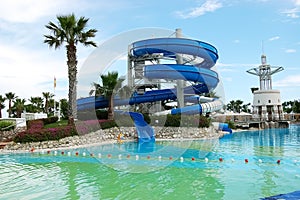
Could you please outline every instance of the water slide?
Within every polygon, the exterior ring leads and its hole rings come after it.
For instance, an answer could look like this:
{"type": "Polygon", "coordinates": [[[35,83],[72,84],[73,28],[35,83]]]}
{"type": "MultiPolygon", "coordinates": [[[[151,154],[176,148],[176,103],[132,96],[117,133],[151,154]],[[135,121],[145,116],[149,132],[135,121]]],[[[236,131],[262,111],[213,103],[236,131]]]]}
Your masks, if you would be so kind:
{"type": "MultiPolygon", "coordinates": [[[[207,93],[218,85],[219,81],[218,74],[211,69],[215,64],[218,58],[218,53],[215,47],[205,42],[183,38],[155,38],[135,42],[130,46],[129,55],[135,59],[143,59],[143,57],[148,57],[152,55],[158,55],[162,57],[174,60],[178,55],[182,56],[184,64],[160,64],[144,65],[144,76],[148,79],[185,80],[193,83],[192,85],[188,86],[183,89],[183,94],[200,94],[207,93]],[[191,60],[193,60],[191,65],[191,60]]],[[[133,94],[131,98],[127,99],[122,99],[117,96],[114,100],[114,106],[127,105],[131,105],[149,102],[153,102],[167,100],[177,100],[177,88],[172,89],[166,89],[146,91],[144,94],[133,94]]],[[[180,113],[185,114],[198,114],[216,111],[222,109],[223,103],[219,100],[213,98],[213,101],[205,103],[199,103],[195,105],[176,109],[172,109],[171,114],[176,114],[180,113]]],[[[88,97],[86,98],[78,99],[77,102],[78,110],[95,109],[104,108],[108,107],[108,101],[103,97],[88,97]]],[[[148,140],[152,140],[153,132],[144,124],[146,123],[140,115],[129,112],[130,115],[134,121],[138,131],[139,139],[144,137],[148,140]],[[145,134],[149,132],[147,136],[145,134]]],[[[187,95],[185,99],[189,98],[187,95]]]]}
{"type": "Polygon", "coordinates": [[[120,111],[116,111],[118,114],[130,116],[133,120],[137,131],[138,133],[138,142],[141,143],[155,142],[155,134],[153,128],[146,122],[145,122],[143,114],[136,112],[134,112],[120,111]]]}

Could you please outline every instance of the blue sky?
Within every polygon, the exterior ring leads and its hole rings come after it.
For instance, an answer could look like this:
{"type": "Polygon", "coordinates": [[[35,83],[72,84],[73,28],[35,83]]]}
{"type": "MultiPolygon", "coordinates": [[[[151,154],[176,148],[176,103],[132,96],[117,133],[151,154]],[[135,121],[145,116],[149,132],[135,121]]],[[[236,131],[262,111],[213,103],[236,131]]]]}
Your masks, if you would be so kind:
{"type": "MultiPolygon", "coordinates": [[[[9,92],[14,92],[19,97],[28,99],[32,96],[41,96],[43,92],[53,92],[53,76],[57,77],[57,85],[56,92],[57,98],[67,98],[68,84],[65,47],[58,50],[50,49],[43,42],[43,34],[50,34],[44,26],[50,21],[56,22],[56,15],[75,13],[76,16],[83,16],[90,18],[89,27],[99,30],[94,40],[99,45],[117,34],[139,28],[154,27],[173,30],[180,27],[186,37],[207,42],[215,46],[219,52],[219,58],[217,68],[223,83],[227,101],[241,99],[246,103],[252,101],[252,95],[249,88],[258,86],[258,78],[245,72],[250,68],[257,67],[260,63],[260,57],[262,53],[262,42],[264,46],[264,52],[267,56],[267,62],[273,66],[283,66],[285,70],[273,76],[273,89],[281,89],[282,101],[299,99],[300,89],[300,70],[299,66],[300,56],[300,0],[167,0],[163,1],[127,0],[96,1],[92,0],[25,0],[1,1],[0,12],[0,63],[1,67],[0,80],[0,95],[9,92]]],[[[87,58],[96,48],[78,46],[78,66],[79,70],[87,58]]]]}

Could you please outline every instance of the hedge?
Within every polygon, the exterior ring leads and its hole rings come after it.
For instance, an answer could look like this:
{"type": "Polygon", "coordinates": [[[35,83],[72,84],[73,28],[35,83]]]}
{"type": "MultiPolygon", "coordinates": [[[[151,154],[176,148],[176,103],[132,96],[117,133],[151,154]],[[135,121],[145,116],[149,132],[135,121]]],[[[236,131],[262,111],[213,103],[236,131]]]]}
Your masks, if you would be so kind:
{"type": "Polygon", "coordinates": [[[0,121],[0,131],[9,131],[14,129],[15,127],[15,122],[6,120],[2,120],[4,121],[0,121]]]}
{"type": "Polygon", "coordinates": [[[56,128],[40,129],[34,129],[34,128],[26,130],[27,131],[20,132],[14,137],[13,141],[16,142],[22,143],[31,142],[38,142],[52,140],[58,140],[65,137],[77,135],[76,129],[74,127],[70,126],[65,126],[63,127],[56,128]]]}
{"type": "Polygon", "coordinates": [[[179,126],[186,127],[200,127],[198,128],[205,127],[209,127],[211,123],[211,119],[206,117],[202,115],[179,115],[181,114],[173,115],[169,114],[165,116],[153,116],[151,117],[152,121],[151,120],[151,125],[156,126],[176,127],[181,127],[179,126]]]}
{"type": "Polygon", "coordinates": [[[38,119],[33,120],[29,120],[25,123],[27,123],[27,127],[28,129],[33,128],[43,128],[44,126],[45,125],[57,122],[58,121],[58,117],[56,116],[51,116],[53,117],[38,119]]]}
{"type": "Polygon", "coordinates": [[[79,120],[85,121],[88,120],[95,120],[95,116],[98,120],[106,119],[108,118],[108,114],[107,110],[96,110],[96,114],[95,115],[95,110],[88,110],[86,111],[78,111],[77,115],[79,120]]]}
{"type": "Polygon", "coordinates": [[[30,128],[25,131],[21,132],[19,132],[16,136],[15,135],[14,142],[24,143],[29,142],[38,142],[52,140],[58,140],[65,137],[77,135],[82,135],[99,130],[101,127],[101,129],[105,129],[118,126],[114,120],[107,121],[109,120],[94,120],[80,121],[76,122],[76,126],[75,127],[70,125],[54,128],[43,128],[43,120],[32,120],[28,123],[30,127],[30,128]]]}

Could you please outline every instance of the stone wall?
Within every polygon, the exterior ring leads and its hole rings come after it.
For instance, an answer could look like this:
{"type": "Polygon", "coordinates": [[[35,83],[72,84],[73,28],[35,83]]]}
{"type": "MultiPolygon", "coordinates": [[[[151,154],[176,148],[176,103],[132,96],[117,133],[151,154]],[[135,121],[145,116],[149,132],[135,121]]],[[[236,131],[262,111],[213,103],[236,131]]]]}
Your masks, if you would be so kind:
{"type": "MultiPolygon", "coordinates": [[[[137,140],[137,133],[135,127],[123,127],[119,128],[115,127],[114,128],[102,130],[99,130],[95,132],[84,135],[63,138],[58,141],[48,141],[29,143],[22,144],[18,143],[11,143],[5,146],[3,150],[24,150],[22,151],[45,149],[62,148],[79,147],[84,145],[88,145],[101,143],[108,142],[117,142],[117,137],[121,132],[123,135],[124,141],[137,140]]],[[[216,131],[213,127],[207,128],[199,128],[177,127],[154,127],[156,135],[156,140],[163,139],[199,139],[203,139],[218,138],[223,136],[223,132],[216,131]]]]}
{"type": "Polygon", "coordinates": [[[12,140],[14,137],[18,132],[26,130],[26,127],[21,127],[19,128],[14,129],[16,130],[6,131],[0,131],[0,142],[5,142],[12,141],[12,140]]]}

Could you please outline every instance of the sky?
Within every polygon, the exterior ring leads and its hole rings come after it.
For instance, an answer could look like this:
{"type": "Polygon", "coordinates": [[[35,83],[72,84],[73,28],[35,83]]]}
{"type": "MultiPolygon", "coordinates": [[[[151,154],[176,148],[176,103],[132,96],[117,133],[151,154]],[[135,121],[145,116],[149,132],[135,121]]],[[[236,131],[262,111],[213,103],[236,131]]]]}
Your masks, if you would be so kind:
{"type": "MultiPolygon", "coordinates": [[[[245,103],[252,102],[252,96],[250,88],[259,86],[258,77],[247,73],[248,69],[260,66],[260,57],[263,52],[267,56],[267,63],[274,66],[282,66],[285,70],[273,76],[273,89],[280,89],[282,101],[299,99],[300,89],[300,0],[167,0],[163,1],[127,0],[96,1],[92,0],[12,0],[8,1],[0,0],[0,95],[4,96],[7,92],[13,92],[20,98],[28,99],[35,96],[42,96],[42,92],[48,92],[55,93],[56,99],[67,98],[68,92],[68,78],[65,47],[55,50],[50,48],[43,42],[44,36],[51,33],[44,26],[51,21],[57,23],[56,15],[67,15],[73,13],[78,17],[83,16],[89,18],[88,27],[99,30],[93,39],[99,47],[110,39],[121,33],[142,28],[158,28],[173,31],[177,28],[181,28],[185,37],[210,43],[218,49],[219,55],[216,67],[223,85],[226,101],[241,99],[245,103]],[[54,76],[57,80],[57,86],[54,92],[53,83],[54,76]]],[[[79,71],[89,56],[98,49],[78,45],[77,58],[79,71]]],[[[5,117],[7,106],[2,113],[5,117]]]]}

